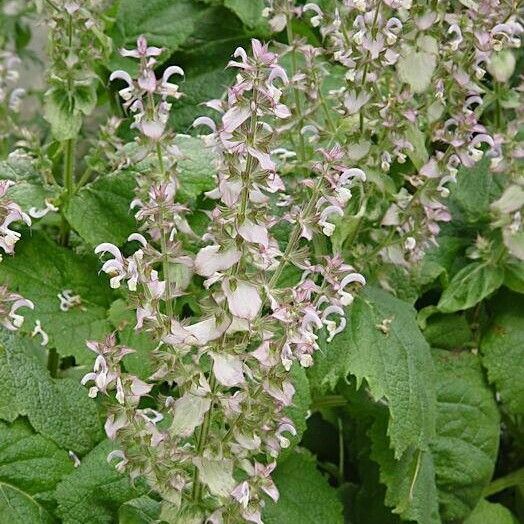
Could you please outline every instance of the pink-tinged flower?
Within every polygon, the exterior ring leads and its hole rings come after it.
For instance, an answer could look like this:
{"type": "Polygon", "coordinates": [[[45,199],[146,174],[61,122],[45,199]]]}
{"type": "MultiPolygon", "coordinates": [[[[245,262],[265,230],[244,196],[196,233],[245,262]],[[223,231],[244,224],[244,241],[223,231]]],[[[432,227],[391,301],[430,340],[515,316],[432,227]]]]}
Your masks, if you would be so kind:
{"type": "Polygon", "coordinates": [[[197,255],[194,262],[194,269],[197,274],[206,277],[212,277],[216,272],[227,270],[239,261],[241,254],[237,249],[233,248],[222,252],[219,245],[210,245],[201,249],[197,255]]]}
{"type": "Polygon", "coordinates": [[[214,352],[212,356],[214,362],[213,367],[213,372],[218,382],[224,386],[231,387],[239,386],[245,382],[243,371],[243,365],[241,360],[237,357],[227,354],[221,354],[214,352]]]}
{"type": "Polygon", "coordinates": [[[211,341],[221,337],[228,327],[230,322],[225,321],[218,325],[215,317],[211,317],[191,325],[183,326],[177,320],[172,320],[170,333],[162,338],[165,343],[173,345],[186,345],[203,346],[207,344],[211,341]]]}
{"type": "Polygon", "coordinates": [[[340,207],[336,206],[328,206],[321,212],[318,223],[322,228],[323,233],[328,237],[332,235],[335,230],[335,224],[328,221],[329,217],[336,215],[340,217],[344,216],[344,212],[340,207]]]}
{"type": "Polygon", "coordinates": [[[269,380],[265,380],[263,384],[263,388],[265,392],[283,405],[283,406],[287,406],[291,405],[293,397],[295,393],[295,389],[293,385],[288,381],[284,381],[280,388],[275,384],[270,383],[269,380]]]}
{"type": "Polygon", "coordinates": [[[196,127],[204,125],[211,129],[211,130],[214,134],[217,130],[217,128],[215,122],[209,117],[202,116],[195,119],[192,125],[192,127],[196,127]]]}
{"type": "Polygon", "coordinates": [[[342,305],[346,306],[350,305],[353,301],[353,295],[345,291],[345,288],[349,285],[356,282],[363,286],[366,284],[366,280],[361,274],[357,273],[350,273],[345,275],[338,287],[337,293],[340,295],[340,301],[342,305]]]}
{"type": "Polygon", "coordinates": [[[123,80],[128,84],[126,88],[119,90],[119,95],[125,102],[131,101],[133,97],[134,85],[133,81],[130,75],[125,71],[121,70],[117,70],[112,72],[109,78],[110,81],[117,79],[123,80]]]}
{"type": "Polygon", "coordinates": [[[142,35],[137,38],[137,49],[128,50],[124,48],[120,49],[120,53],[123,57],[142,58],[154,57],[159,56],[164,49],[152,46],[148,46],[146,38],[142,35]]]}
{"type": "Polygon", "coordinates": [[[311,11],[315,13],[315,14],[312,18],[311,16],[310,22],[313,27],[318,27],[321,23],[323,20],[323,12],[320,7],[316,4],[312,3],[309,3],[304,5],[302,9],[303,12],[311,11]]]}
{"type": "Polygon", "coordinates": [[[252,222],[249,220],[245,220],[243,224],[238,228],[238,232],[242,238],[248,242],[255,243],[267,248],[269,244],[269,238],[268,231],[266,227],[252,222]]]}
{"type": "Polygon", "coordinates": [[[16,312],[21,308],[28,308],[32,310],[34,309],[34,304],[29,300],[25,299],[20,295],[16,293],[11,293],[5,286],[0,286],[0,324],[10,331],[15,331],[23,325],[24,317],[16,312]]]}
{"type": "Polygon", "coordinates": [[[250,498],[250,490],[248,481],[243,481],[235,487],[231,493],[231,495],[239,504],[245,508],[248,506],[250,498]]]}
{"type": "Polygon", "coordinates": [[[273,53],[268,50],[268,44],[262,44],[258,39],[252,39],[251,43],[253,55],[254,60],[264,65],[269,65],[273,63],[277,58],[277,54],[273,53]]]}
{"type": "Polygon", "coordinates": [[[223,115],[222,120],[223,130],[227,133],[231,133],[243,124],[251,115],[251,111],[249,107],[239,106],[233,106],[223,115]]]}
{"type": "Polygon", "coordinates": [[[129,423],[126,416],[124,412],[118,412],[118,415],[113,413],[109,414],[104,426],[105,431],[108,438],[112,440],[116,439],[117,432],[127,426],[129,423]]]}
{"type": "Polygon", "coordinates": [[[160,86],[160,90],[162,95],[166,96],[170,96],[176,99],[181,96],[178,90],[178,84],[170,83],[169,80],[173,75],[177,74],[184,77],[184,73],[183,69],[178,66],[169,66],[164,72],[162,78],[160,86]]]}
{"type": "Polygon", "coordinates": [[[125,469],[126,464],[127,465],[128,461],[123,451],[121,450],[113,450],[108,454],[107,458],[107,462],[111,464],[115,458],[120,459],[120,461],[119,462],[115,464],[115,469],[122,473],[125,469]]]}
{"type": "Polygon", "coordinates": [[[262,305],[262,301],[256,287],[243,281],[236,280],[234,284],[228,279],[225,279],[222,284],[222,288],[228,304],[229,310],[234,316],[248,320],[253,320],[258,314],[262,305]]]}
{"type": "Polygon", "coordinates": [[[250,155],[258,160],[261,169],[269,171],[275,171],[276,167],[274,163],[271,159],[269,154],[248,145],[247,150],[250,155]]]}
{"type": "Polygon", "coordinates": [[[340,307],[335,305],[331,305],[324,310],[322,314],[322,322],[326,325],[329,335],[327,342],[331,342],[336,335],[344,330],[346,326],[346,321],[345,314],[344,310],[340,307]],[[331,315],[339,315],[339,321],[338,326],[335,321],[331,320],[328,317],[331,315]]]}

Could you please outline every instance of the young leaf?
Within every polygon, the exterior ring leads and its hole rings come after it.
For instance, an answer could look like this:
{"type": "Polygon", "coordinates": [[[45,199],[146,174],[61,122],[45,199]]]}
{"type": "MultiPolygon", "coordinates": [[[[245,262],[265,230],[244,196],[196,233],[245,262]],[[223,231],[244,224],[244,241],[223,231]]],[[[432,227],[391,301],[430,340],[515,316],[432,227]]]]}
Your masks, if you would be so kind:
{"type": "Polygon", "coordinates": [[[518,520],[513,515],[510,510],[501,504],[488,502],[490,501],[481,500],[473,512],[464,522],[464,524],[518,524],[518,520]]]}
{"type": "Polygon", "coordinates": [[[112,442],[105,440],[84,457],[79,467],[71,474],[58,484],[56,491],[56,498],[58,503],[57,514],[61,519],[62,524],[107,524],[115,521],[119,507],[126,502],[138,497],[142,494],[138,488],[132,487],[127,476],[119,473],[114,466],[107,463],[107,454],[116,447],[112,442]]]}
{"type": "Polygon", "coordinates": [[[497,407],[491,391],[485,382],[478,356],[468,353],[456,353],[435,350],[433,354],[437,372],[437,435],[431,446],[435,467],[441,514],[445,521],[462,521],[475,507],[492,476],[498,451],[499,431],[499,417],[497,407]]]}
{"type": "Polygon", "coordinates": [[[264,0],[250,0],[249,2],[245,2],[245,0],[225,0],[224,5],[233,11],[242,21],[247,26],[252,28],[256,27],[265,29],[268,33],[269,30],[266,18],[261,15],[265,7],[265,3],[264,0]]]}
{"type": "Polygon", "coordinates": [[[410,446],[425,448],[435,432],[435,408],[434,372],[429,347],[417,326],[415,310],[404,302],[381,290],[367,286],[358,296],[350,310],[347,328],[330,343],[323,342],[310,373],[311,382],[320,387],[335,386],[339,379],[344,378],[350,373],[356,377],[358,385],[365,379],[375,400],[386,399],[390,413],[390,421],[388,431],[396,456],[400,457],[410,446]]]}
{"type": "Polygon", "coordinates": [[[14,522],[22,524],[37,522],[48,522],[49,514],[54,508],[53,491],[60,480],[73,471],[73,464],[66,451],[60,449],[52,442],[41,435],[35,434],[27,422],[20,419],[10,425],[0,422],[0,513],[2,522],[14,522]],[[22,515],[26,520],[21,519],[22,515]]]}
{"type": "Polygon", "coordinates": [[[343,524],[342,506],[334,489],[330,487],[327,481],[316,468],[315,459],[309,452],[302,449],[296,451],[277,467],[273,476],[275,482],[280,493],[280,497],[277,503],[268,500],[263,513],[263,521],[267,524],[297,524],[320,523],[343,524]]]}
{"type": "Polygon", "coordinates": [[[3,335],[1,339],[0,354],[0,369],[6,370],[7,387],[13,396],[8,399],[0,398],[3,402],[8,400],[11,405],[10,419],[14,412],[27,416],[31,424],[39,433],[55,442],[65,450],[71,450],[80,454],[86,453],[101,437],[101,432],[96,403],[87,397],[84,388],[70,379],[52,379],[43,365],[32,352],[28,342],[14,336],[3,335]]]}
{"type": "Polygon", "coordinates": [[[118,524],[153,524],[157,523],[160,512],[160,508],[161,504],[157,501],[147,496],[143,496],[130,500],[126,502],[119,508],[118,517],[118,524]]]}
{"type": "Polygon", "coordinates": [[[496,290],[502,285],[504,278],[504,273],[503,269],[489,264],[485,262],[476,261],[469,264],[460,270],[452,279],[447,288],[443,292],[438,305],[439,310],[444,313],[450,313],[471,308],[484,299],[496,290]]]}
{"type": "Polygon", "coordinates": [[[34,231],[30,234],[26,232],[18,244],[16,257],[5,258],[0,266],[0,281],[34,302],[35,310],[24,312],[25,319],[23,330],[32,331],[36,320],[40,320],[42,327],[49,335],[49,347],[55,347],[62,356],[74,355],[77,363],[91,363],[95,355],[85,347],[85,341],[102,338],[111,328],[106,318],[106,312],[113,298],[113,294],[104,278],[97,274],[100,265],[95,257],[88,255],[77,256],[73,251],[58,246],[43,233],[34,231]],[[68,290],[78,296],[81,303],[63,311],[60,307],[59,296],[68,290]]]}
{"type": "Polygon", "coordinates": [[[483,337],[480,346],[483,364],[487,369],[489,381],[494,384],[500,394],[503,403],[513,415],[524,415],[524,384],[522,380],[524,373],[524,300],[518,295],[511,295],[512,299],[501,306],[495,316],[491,325],[483,337]]]}

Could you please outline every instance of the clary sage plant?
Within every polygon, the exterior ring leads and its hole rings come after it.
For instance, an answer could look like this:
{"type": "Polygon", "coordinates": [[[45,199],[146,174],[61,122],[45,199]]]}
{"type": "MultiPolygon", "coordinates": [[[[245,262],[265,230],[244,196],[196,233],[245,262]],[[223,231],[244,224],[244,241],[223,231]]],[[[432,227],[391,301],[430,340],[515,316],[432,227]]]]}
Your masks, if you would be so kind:
{"type": "Polygon", "coordinates": [[[2,337],[0,411],[6,442],[22,439],[32,460],[54,460],[48,474],[32,471],[25,480],[5,466],[24,459],[20,450],[9,460],[0,442],[0,486],[7,485],[4,513],[16,522],[165,522],[169,523],[314,522],[510,522],[519,507],[497,493],[518,488],[521,472],[508,465],[520,459],[524,399],[517,378],[523,359],[524,234],[521,214],[524,203],[520,42],[524,30],[519,17],[520,2],[486,1],[322,0],[311,3],[292,0],[136,2],[46,0],[27,4],[3,3],[4,36],[0,42],[0,246],[6,255],[0,266],[0,321],[9,333],[2,337]],[[43,89],[17,84],[22,63],[35,63],[30,29],[48,37],[43,89]]]}

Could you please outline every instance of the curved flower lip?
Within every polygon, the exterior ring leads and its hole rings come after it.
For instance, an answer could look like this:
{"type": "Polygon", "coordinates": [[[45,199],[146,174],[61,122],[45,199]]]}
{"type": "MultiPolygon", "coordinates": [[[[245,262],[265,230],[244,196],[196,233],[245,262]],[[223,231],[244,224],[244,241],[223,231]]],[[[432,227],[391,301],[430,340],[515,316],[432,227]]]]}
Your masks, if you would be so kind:
{"type": "Polygon", "coordinates": [[[212,131],[214,134],[217,130],[217,128],[215,122],[209,117],[201,116],[194,120],[193,124],[192,122],[192,127],[196,127],[204,125],[205,126],[209,127],[212,131]]]}

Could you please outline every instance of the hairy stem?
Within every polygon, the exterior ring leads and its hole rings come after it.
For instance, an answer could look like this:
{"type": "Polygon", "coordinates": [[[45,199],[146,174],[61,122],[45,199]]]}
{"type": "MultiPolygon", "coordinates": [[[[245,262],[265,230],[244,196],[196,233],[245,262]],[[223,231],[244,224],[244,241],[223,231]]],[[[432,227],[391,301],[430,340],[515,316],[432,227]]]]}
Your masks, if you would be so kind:
{"type": "MultiPolygon", "coordinates": [[[[75,139],[69,139],[64,142],[63,169],[63,186],[65,190],[65,205],[68,205],[75,191],[74,182],[75,145],[75,139]]],[[[60,239],[62,245],[67,245],[69,239],[70,227],[68,222],[62,213],[62,219],[60,239]]]]}

